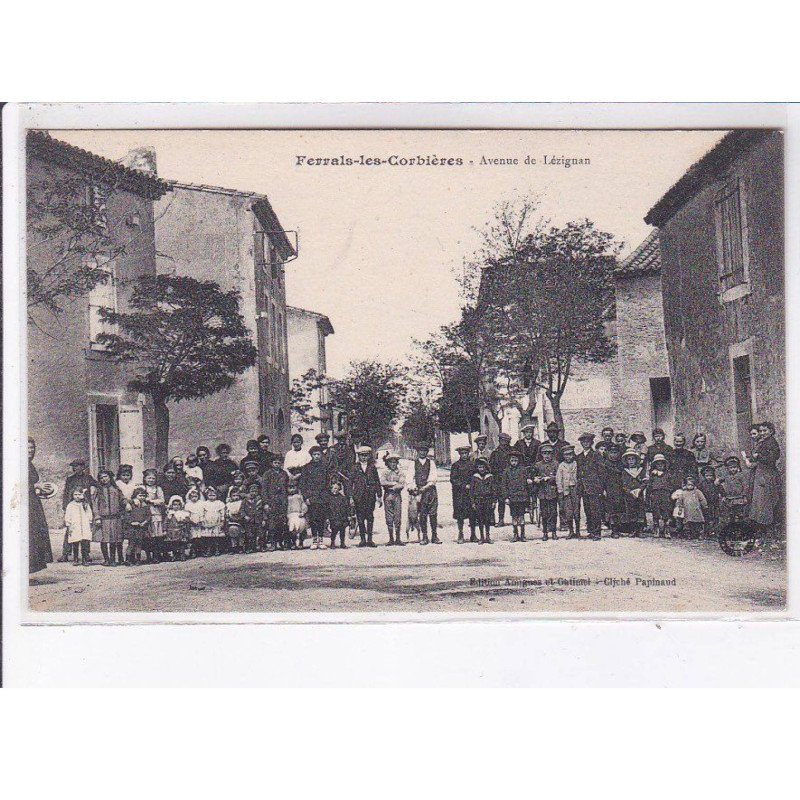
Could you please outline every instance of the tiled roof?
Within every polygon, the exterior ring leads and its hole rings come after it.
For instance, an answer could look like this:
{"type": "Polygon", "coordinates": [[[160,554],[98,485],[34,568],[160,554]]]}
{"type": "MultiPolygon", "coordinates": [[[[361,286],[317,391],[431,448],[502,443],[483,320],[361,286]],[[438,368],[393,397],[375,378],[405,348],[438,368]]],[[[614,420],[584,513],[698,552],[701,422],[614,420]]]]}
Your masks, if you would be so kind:
{"type": "Polygon", "coordinates": [[[671,218],[689,198],[696,194],[702,187],[718,179],[724,171],[737,157],[768,137],[781,135],[780,131],[769,129],[739,129],[728,132],[720,142],[691,167],[687,171],[648,212],[643,221],[651,225],[661,226],[671,218]]]}
{"type": "Polygon", "coordinates": [[[322,325],[324,335],[329,335],[334,333],[334,330],[329,318],[325,314],[294,306],[287,305],[287,313],[292,314],[296,314],[304,316],[308,316],[316,320],[320,324],[322,325]]]}
{"type": "Polygon", "coordinates": [[[79,172],[105,183],[113,183],[125,190],[153,200],[158,199],[170,190],[170,185],[165,181],[152,174],[129,168],[119,163],[53,138],[46,130],[28,130],[27,135],[27,150],[29,154],[51,163],[56,163],[79,172]]]}
{"type": "Polygon", "coordinates": [[[614,271],[615,277],[620,278],[659,274],[661,270],[661,259],[658,233],[658,229],[653,229],[646,238],[614,271]]]}

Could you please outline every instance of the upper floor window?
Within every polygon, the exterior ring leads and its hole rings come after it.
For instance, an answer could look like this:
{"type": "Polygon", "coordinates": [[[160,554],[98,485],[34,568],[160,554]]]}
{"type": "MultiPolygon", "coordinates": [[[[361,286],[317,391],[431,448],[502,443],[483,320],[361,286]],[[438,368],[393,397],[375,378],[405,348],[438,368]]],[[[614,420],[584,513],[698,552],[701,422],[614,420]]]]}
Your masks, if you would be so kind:
{"type": "Polygon", "coordinates": [[[107,274],[106,279],[96,284],[89,294],[89,339],[92,349],[105,349],[104,345],[97,340],[101,333],[114,333],[115,327],[100,318],[100,308],[108,308],[117,311],[117,293],[116,278],[113,263],[102,264],[102,260],[93,258],[89,261],[90,266],[101,270],[107,274]]]}
{"type": "Polygon", "coordinates": [[[723,293],[732,288],[744,284],[748,281],[748,260],[746,219],[741,182],[738,178],[726,184],[718,193],[715,202],[715,214],[717,234],[718,265],[720,288],[723,293]]]}

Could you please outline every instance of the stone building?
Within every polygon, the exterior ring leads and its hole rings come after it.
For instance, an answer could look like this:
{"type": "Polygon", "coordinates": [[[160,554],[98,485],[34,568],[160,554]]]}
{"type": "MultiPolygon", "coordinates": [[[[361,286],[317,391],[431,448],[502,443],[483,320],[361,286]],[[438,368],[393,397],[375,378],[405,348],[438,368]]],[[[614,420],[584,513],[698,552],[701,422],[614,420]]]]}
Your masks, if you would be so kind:
{"type": "Polygon", "coordinates": [[[288,449],[290,432],[289,379],[284,265],[296,256],[296,251],[265,195],[211,186],[169,182],[172,190],[156,207],[156,239],[159,272],[186,275],[199,279],[216,281],[224,290],[237,289],[241,295],[240,308],[258,351],[257,365],[237,378],[230,388],[202,400],[189,400],[171,404],[170,451],[183,456],[201,444],[211,447],[226,441],[233,449],[234,456],[244,454],[247,440],[263,433],[271,437],[274,451],[288,449]]]}
{"type": "MultiPolygon", "coordinates": [[[[287,316],[289,375],[291,381],[301,378],[312,369],[319,375],[327,375],[326,337],[334,333],[333,327],[328,317],[320,313],[290,306],[286,308],[287,316]]],[[[314,423],[308,435],[312,437],[323,431],[331,433],[343,426],[330,406],[326,388],[323,386],[314,392],[314,406],[311,413],[320,420],[314,423]]]]}
{"type": "Polygon", "coordinates": [[[785,370],[783,134],[774,130],[733,130],[680,178],[647,214],[645,221],[658,227],[661,256],[665,328],[675,414],[675,427],[689,436],[700,429],[708,434],[712,450],[724,453],[748,449],[748,429],[752,422],[766,419],[774,422],[779,442],[785,441],[785,370]]]}
{"type": "Polygon", "coordinates": [[[661,263],[657,229],[653,231],[621,264],[615,273],[616,342],[617,346],[614,418],[615,427],[629,433],[641,429],[649,438],[653,428],[661,427],[671,441],[673,425],[671,388],[665,338],[661,278],[661,263]]]}
{"type": "MultiPolygon", "coordinates": [[[[116,469],[120,463],[133,464],[136,480],[154,458],[154,419],[149,398],[128,391],[129,368],[113,363],[96,337],[109,329],[98,316],[100,306],[124,311],[134,282],[141,277],[155,275],[154,202],[168,193],[169,185],[153,175],[138,171],[55,139],[41,131],[29,131],[27,139],[28,232],[26,256],[30,279],[34,270],[39,276],[65,262],[65,243],[76,229],[59,223],[49,236],[40,235],[42,199],[47,193],[52,208],[63,201],[77,214],[88,215],[95,234],[85,234],[78,249],[66,257],[108,272],[108,277],[87,293],[71,300],[61,299],[61,314],[52,314],[40,306],[30,308],[28,328],[28,432],[37,442],[36,464],[42,478],[62,485],[72,459],[85,458],[93,475],[102,467],[116,469]]],[[[61,524],[60,491],[44,504],[52,527],[61,524]]]]}

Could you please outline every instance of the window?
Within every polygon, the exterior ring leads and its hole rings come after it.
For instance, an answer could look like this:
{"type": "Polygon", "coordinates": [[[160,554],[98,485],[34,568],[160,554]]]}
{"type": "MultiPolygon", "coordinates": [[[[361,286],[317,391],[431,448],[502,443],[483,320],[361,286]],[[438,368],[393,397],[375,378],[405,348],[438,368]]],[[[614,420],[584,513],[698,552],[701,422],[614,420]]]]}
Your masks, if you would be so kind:
{"type": "Polygon", "coordinates": [[[115,327],[100,318],[100,308],[107,308],[117,311],[117,300],[116,281],[113,264],[99,265],[98,259],[92,258],[86,265],[90,268],[99,268],[107,274],[107,278],[96,285],[89,293],[89,339],[91,348],[99,350],[105,349],[105,345],[97,341],[100,334],[105,333],[114,333],[115,327]]]}
{"type": "Polygon", "coordinates": [[[717,230],[718,264],[720,287],[723,292],[736,286],[746,283],[748,278],[747,269],[747,248],[746,225],[741,188],[741,181],[737,179],[727,185],[718,193],[715,203],[715,215],[717,230]]]}
{"type": "Polygon", "coordinates": [[[749,354],[733,358],[733,367],[734,399],[737,433],[740,448],[749,449],[749,430],[753,420],[752,395],[751,363],[749,354]]]}
{"type": "Polygon", "coordinates": [[[272,311],[272,352],[273,362],[278,363],[280,356],[278,326],[278,317],[274,301],[271,301],[272,311]]]}
{"type": "Polygon", "coordinates": [[[116,405],[104,404],[98,404],[94,406],[95,444],[95,449],[97,469],[110,469],[115,470],[119,467],[120,459],[120,450],[118,416],[118,410],[116,405]]]}

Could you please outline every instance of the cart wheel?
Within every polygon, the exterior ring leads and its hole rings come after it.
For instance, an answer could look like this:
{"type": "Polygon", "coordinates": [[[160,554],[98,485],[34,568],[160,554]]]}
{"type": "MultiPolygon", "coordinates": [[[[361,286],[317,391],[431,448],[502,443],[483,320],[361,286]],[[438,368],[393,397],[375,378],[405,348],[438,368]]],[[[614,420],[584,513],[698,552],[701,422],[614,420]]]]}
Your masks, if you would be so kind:
{"type": "Polygon", "coordinates": [[[746,522],[739,520],[730,523],[721,530],[719,536],[719,543],[722,550],[731,557],[740,557],[752,552],[755,546],[756,538],[756,533],[753,527],[746,522]]]}

